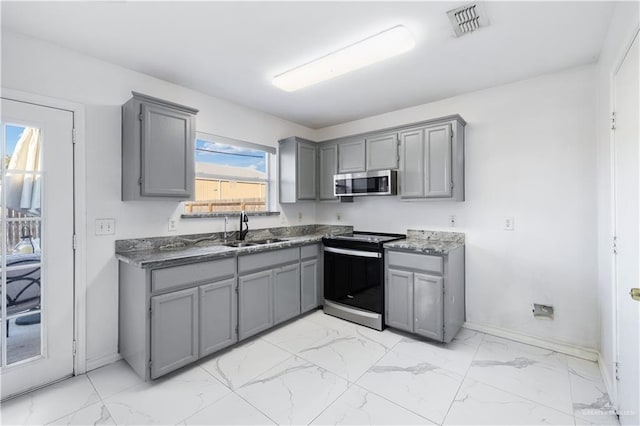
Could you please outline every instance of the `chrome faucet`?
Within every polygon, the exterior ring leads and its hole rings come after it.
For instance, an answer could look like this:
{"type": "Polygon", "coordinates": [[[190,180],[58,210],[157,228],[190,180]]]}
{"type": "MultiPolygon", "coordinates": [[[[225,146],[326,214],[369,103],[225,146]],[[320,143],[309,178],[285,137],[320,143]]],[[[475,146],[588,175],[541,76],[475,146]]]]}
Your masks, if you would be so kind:
{"type": "Polygon", "coordinates": [[[245,239],[249,229],[248,224],[248,220],[249,222],[248,216],[244,210],[240,213],[240,219],[239,236],[239,240],[243,240],[245,239]],[[243,228],[243,224],[246,224],[246,228],[244,230],[243,228]]]}
{"type": "Polygon", "coordinates": [[[228,216],[224,216],[224,241],[226,244],[228,235],[227,232],[228,220],[228,216]]]}

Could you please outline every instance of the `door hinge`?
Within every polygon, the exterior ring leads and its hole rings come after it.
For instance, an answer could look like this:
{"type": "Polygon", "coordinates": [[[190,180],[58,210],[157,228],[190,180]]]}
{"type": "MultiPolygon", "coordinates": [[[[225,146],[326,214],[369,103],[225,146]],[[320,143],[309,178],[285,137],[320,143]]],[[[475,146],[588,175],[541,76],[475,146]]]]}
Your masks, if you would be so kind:
{"type": "Polygon", "coordinates": [[[72,239],[72,249],[75,250],[77,249],[77,234],[73,234],[72,239]]]}
{"type": "Polygon", "coordinates": [[[77,135],[76,130],[74,127],[72,130],[72,144],[74,144],[75,145],[77,141],[77,135]]]}
{"type": "Polygon", "coordinates": [[[153,308],[149,307],[148,312],[149,318],[151,318],[152,314],[152,309],[153,308]]]}
{"type": "Polygon", "coordinates": [[[612,251],[614,255],[617,255],[617,237],[615,236],[613,236],[612,241],[612,251]]]}
{"type": "Polygon", "coordinates": [[[452,180],[450,183],[450,188],[453,189],[454,187],[454,183],[452,180]]]}
{"type": "Polygon", "coordinates": [[[235,290],[235,291],[238,295],[239,293],[239,289],[236,285],[235,290]]]}
{"type": "Polygon", "coordinates": [[[611,112],[610,120],[611,122],[611,130],[615,130],[616,128],[616,117],[615,112],[611,112]]]}
{"type": "Polygon", "coordinates": [[[236,325],[235,330],[236,335],[239,335],[239,327],[240,326],[236,325]]]}
{"type": "Polygon", "coordinates": [[[620,380],[620,376],[619,373],[620,367],[619,362],[615,362],[614,366],[615,368],[615,378],[618,382],[620,380]]]}
{"type": "Polygon", "coordinates": [[[144,116],[143,115],[141,112],[138,117],[139,119],[139,121],[143,121],[144,116]]]}
{"type": "Polygon", "coordinates": [[[152,366],[152,362],[151,358],[148,362],[148,367],[150,370],[152,366]]]}
{"type": "Polygon", "coordinates": [[[139,177],[138,184],[141,185],[142,185],[143,181],[143,178],[141,177],[139,177]]]}
{"type": "Polygon", "coordinates": [[[76,354],[77,349],[77,345],[76,340],[73,340],[72,343],[72,353],[74,357],[76,354]]]}

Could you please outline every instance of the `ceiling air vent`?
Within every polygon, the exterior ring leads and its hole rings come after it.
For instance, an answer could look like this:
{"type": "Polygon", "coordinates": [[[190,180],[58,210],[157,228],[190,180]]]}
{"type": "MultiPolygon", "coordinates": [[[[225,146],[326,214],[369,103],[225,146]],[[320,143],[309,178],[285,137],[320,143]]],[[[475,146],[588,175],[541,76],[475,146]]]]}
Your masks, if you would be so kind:
{"type": "Polygon", "coordinates": [[[447,14],[457,37],[467,34],[487,25],[488,21],[479,3],[473,3],[475,4],[470,4],[448,11],[447,14]]]}

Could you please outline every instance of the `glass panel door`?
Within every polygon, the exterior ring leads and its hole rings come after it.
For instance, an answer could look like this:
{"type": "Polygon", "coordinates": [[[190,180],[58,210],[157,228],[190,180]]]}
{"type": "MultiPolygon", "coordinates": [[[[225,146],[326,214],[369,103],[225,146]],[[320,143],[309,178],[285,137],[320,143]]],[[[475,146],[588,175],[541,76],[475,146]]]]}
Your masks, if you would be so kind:
{"type": "Polygon", "coordinates": [[[73,227],[73,147],[72,142],[73,114],[68,111],[3,99],[0,123],[0,235],[0,369],[2,373],[1,399],[44,385],[73,373],[73,227]]]}

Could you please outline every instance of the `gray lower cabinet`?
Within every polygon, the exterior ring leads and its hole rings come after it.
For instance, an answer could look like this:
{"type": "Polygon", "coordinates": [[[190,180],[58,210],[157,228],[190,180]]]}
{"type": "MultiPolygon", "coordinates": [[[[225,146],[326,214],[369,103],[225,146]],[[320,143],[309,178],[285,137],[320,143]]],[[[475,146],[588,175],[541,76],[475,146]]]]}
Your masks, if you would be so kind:
{"type": "Polygon", "coordinates": [[[278,268],[273,271],[273,286],[274,314],[274,325],[292,318],[300,314],[301,310],[300,297],[301,290],[300,269],[300,264],[297,263],[278,268]]]}
{"type": "Polygon", "coordinates": [[[201,357],[210,354],[233,344],[237,341],[237,335],[236,331],[237,323],[237,288],[235,278],[200,286],[199,289],[199,316],[200,332],[199,336],[200,352],[201,357]]]}
{"type": "Polygon", "coordinates": [[[338,198],[334,196],[334,175],[338,173],[338,146],[334,143],[321,145],[318,149],[319,175],[319,200],[334,200],[338,198]]]}
{"type": "Polygon", "coordinates": [[[197,360],[199,356],[198,334],[198,287],[152,297],[151,304],[151,378],[154,379],[185,365],[197,360]]]}
{"type": "Polygon", "coordinates": [[[134,200],[161,200],[165,199],[184,200],[192,199],[195,193],[195,160],[194,155],[195,133],[195,116],[198,111],[192,108],[133,92],[133,98],[122,107],[123,130],[122,135],[122,197],[123,201],[134,200]]]}
{"type": "Polygon", "coordinates": [[[303,200],[315,200],[317,197],[317,171],[316,167],[317,159],[317,143],[297,137],[290,137],[279,141],[278,156],[279,168],[278,166],[279,178],[279,199],[280,203],[293,203],[303,200]]]}
{"type": "Polygon", "coordinates": [[[322,303],[323,287],[321,281],[322,272],[321,268],[322,262],[322,249],[320,244],[301,246],[301,262],[300,266],[301,280],[301,312],[307,312],[316,308],[322,303]]]}
{"type": "Polygon", "coordinates": [[[386,280],[386,302],[387,306],[386,313],[386,324],[391,327],[411,332],[413,331],[413,272],[410,272],[388,268],[386,280]]]}
{"type": "Polygon", "coordinates": [[[457,118],[446,122],[436,123],[405,130],[399,133],[400,145],[399,190],[401,198],[410,199],[415,198],[464,201],[464,122],[457,118]]]}
{"type": "Polygon", "coordinates": [[[273,270],[269,270],[241,276],[238,278],[239,297],[239,320],[238,327],[239,339],[242,340],[269,328],[274,324],[273,319],[273,298],[272,294],[273,270]]]}
{"type": "Polygon", "coordinates": [[[236,342],[237,302],[236,257],[163,268],[142,269],[123,262],[119,263],[119,352],[137,374],[146,380],[154,379],[236,342]]]}
{"type": "Polygon", "coordinates": [[[391,250],[386,250],[385,263],[386,276],[385,285],[385,323],[389,326],[443,342],[450,342],[461,327],[465,319],[464,258],[464,247],[460,247],[444,255],[438,256],[391,250]]]}
{"type": "Polygon", "coordinates": [[[300,248],[295,247],[241,256],[238,258],[239,284],[239,339],[242,340],[267,329],[276,324],[300,314],[300,248]]]}

